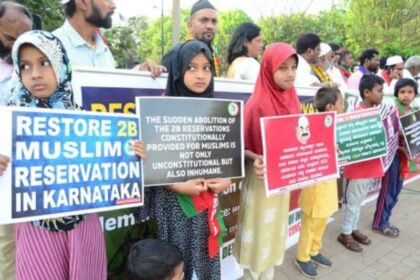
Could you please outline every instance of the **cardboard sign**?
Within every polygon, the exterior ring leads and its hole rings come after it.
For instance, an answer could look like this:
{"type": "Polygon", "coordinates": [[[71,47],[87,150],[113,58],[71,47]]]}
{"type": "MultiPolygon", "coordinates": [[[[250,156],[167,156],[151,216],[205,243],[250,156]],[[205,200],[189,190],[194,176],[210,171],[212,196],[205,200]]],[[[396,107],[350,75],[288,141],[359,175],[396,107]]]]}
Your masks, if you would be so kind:
{"type": "Polygon", "coordinates": [[[4,176],[0,177],[2,208],[0,223],[9,223],[44,219],[138,206],[143,204],[142,172],[140,159],[130,149],[130,141],[138,138],[139,127],[136,118],[132,116],[109,114],[101,114],[75,111],[29,108],[0,107],[0,115],[3,122],[0,154],[11,156],[11,164],[4,176]]]}
{"type": "Polygon", "coordinates": [[[382,166],[385,172],[387,171],[391,164],[393,160],[398,149],[398,144],[399,134],[400,128],[398,115],[397,111],[398,111],[397,107],[393,107],[388,113],[387,115],[383,117],[382,122],[386,133],[387,145],[387,154],[381,158],[382,166]]]}
{"type": "Polygon", "coordinates": [[[266,178],[266,186],[267,196],[271,196],[277,194],[297,189],[323,181],[339,177],[337,163],[335,139],[335,113],[329,112],[323,113],[303,115],[291,115],[265,118],[261,118],[261,122],[263,142],[263,153],[265,164],[267,169],[266,178]]]}
{"type": "Polygon", "coordinates": [[[400,118],[400,120],[404,137],[409,154],[411,158],[414,158],[420,154],[420,110],[412,113],[404,116],[400,118]]]}
{"type": "Polygon", "coordinates": [[[339,151],[338,158],[339,165],[341,166],[364,161],[383,156],[387,154],[387,146],[386,137],[380,114],[379,108],[373,108],[371,109],[355,111],[350,113],[341,114],[337,116],[337,142],[339,151]]]}
{"type": "Polygon", "coordinates": [[[212,99],[202,98],[148,97],[137,97],[136,101],[141,125],[141,136],[146,145],[148,157],[147,162],[144,166],[144,179],[145,186],[163,185],[182,182],[196,178],[239,178],[244,176],[244,164],[242,118],[242,101],[212,99]]]}

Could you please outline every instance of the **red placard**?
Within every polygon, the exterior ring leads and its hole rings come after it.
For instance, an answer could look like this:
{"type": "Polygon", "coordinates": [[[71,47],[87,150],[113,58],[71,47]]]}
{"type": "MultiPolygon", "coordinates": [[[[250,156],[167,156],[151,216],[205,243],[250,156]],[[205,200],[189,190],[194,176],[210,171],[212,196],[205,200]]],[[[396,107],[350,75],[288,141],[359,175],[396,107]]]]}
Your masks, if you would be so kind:
{"type": "Polygon", "coordinates": [[[280,193],[302,188],[323,181],[339,177],[337,161],[337,157],[335,135],[335,112],[326,112],[324,113],[302,115],[292,115],[264,118],[261,119],[262,134],[263,139],[264,159],[267,170],[265,181],[267,196],[271,196],[280,193]]]}

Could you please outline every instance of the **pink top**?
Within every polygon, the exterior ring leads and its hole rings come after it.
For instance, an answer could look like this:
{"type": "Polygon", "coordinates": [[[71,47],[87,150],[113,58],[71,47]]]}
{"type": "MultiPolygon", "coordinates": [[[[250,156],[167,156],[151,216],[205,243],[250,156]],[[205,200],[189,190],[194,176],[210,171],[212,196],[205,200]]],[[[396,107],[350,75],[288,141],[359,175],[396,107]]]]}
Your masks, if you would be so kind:
{"type": "Polygon", "coordinates": [[[0,82],[8,78],[12,75],[13,71],[13,65],[8,64],[3,60],[0,57],[0,82]]]}
{"type": "Polygon", "coordinates": [[[364,74],[360,71],[357,71],[353,73],[347,81],[348,90],[349,89],[353,89],[358,90],[359,88],[360,81],[363,75],[364,74]]]}

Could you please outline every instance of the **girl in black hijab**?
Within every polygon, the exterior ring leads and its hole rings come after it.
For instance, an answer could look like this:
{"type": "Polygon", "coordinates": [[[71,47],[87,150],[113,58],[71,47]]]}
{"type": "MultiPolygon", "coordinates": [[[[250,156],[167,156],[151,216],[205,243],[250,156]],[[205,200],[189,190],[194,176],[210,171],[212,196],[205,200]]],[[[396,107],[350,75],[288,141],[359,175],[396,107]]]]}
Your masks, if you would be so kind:
{"type": "MultiPolygon", "coordinates": [[[[202,178],[195,178],[182,183],[166,186],[150,188],[150,204],[151,214],[155,219],[158,227],[157,234],[158,239],[165,240],[174,244],[180,248],[185,260],[184,272],[186,280],[192,279],[194,272],[200,280],[215,280],[221,278],[220,270],[219,245],[225,230],[224,224],[218,208],[218,194],[230,186],[230,180],[221,178],[206,179],[202,178]]],[[[172,48],[163,60],[167,60],[168,78],[165,96],[176,97],[212,98],[213,94],[213,79],[214,75],[211,62],[212,56],[210,51],[206,45],[200,41],[191,40],[172,48]]]]}
{"type": "Polygon", "coordinates": [[[211,65],[212,57],[210,50],[203,42],[196,40],[191,40],[184,43],[177,45],[168,52],[162,60],[166,62],[168,73],[168,77],[165,95],[167,96],[200,97],[206,97],[208,98],[213,97],[214,83],[213,79],[214,75],[213,70],[211,65]],[[208,65],[205,65],[211,74],[210,82],[205,90],[197,96],[197,93],[187,87],[184,82],[184,77],[191,64],[191,60],[201,53],[209,60],[208,65]]]}

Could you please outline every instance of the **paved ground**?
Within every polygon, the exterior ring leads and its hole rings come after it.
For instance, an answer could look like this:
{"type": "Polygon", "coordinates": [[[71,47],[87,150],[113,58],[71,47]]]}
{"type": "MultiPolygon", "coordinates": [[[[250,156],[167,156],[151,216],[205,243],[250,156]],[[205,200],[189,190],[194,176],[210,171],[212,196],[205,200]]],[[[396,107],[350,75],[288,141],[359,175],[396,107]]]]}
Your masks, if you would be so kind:
{"type": "MultiPolygon", "coordinates": [[[[400,200],[395,209],[392,217],[392,221],[401,231],[400,236],[394,239],[372,232],[370,229],[373,213],[375,209],[375,201],[363,206],[360,223],[360,230],[371,238],[372,244],[364,247],[364,253],[354,253],[344,248],[336,239],[339,232],[340,220],[340,212],[334,215],[335,220],[327,226],[326,232],[324,238],[324,248],[322,252],[333,261],[333,267],[329,269],[319,267],[318,270],[319,275],[318,279],[327,279],[334,280],[349,279],[362,280],[379,279],[383,280],[394,279],[420,280],[420,180],[405,186],[400,195],[400,200]]],[[[296,254],[296,246],[294,246],[287,251],[285,261],[276,271],[276,279],[282,280],[287,279],[309,279],[301,274],[293,262],[296,254]]]]}

